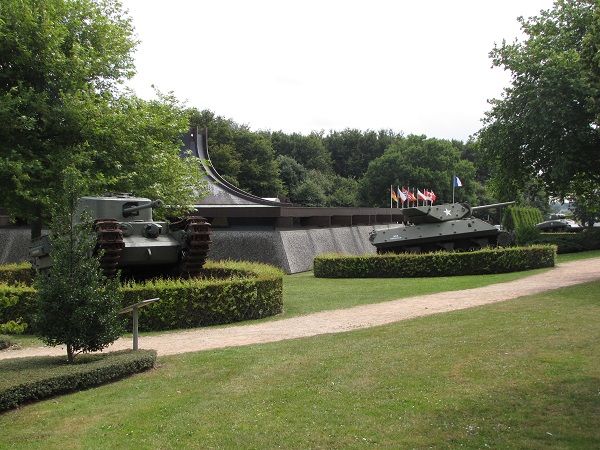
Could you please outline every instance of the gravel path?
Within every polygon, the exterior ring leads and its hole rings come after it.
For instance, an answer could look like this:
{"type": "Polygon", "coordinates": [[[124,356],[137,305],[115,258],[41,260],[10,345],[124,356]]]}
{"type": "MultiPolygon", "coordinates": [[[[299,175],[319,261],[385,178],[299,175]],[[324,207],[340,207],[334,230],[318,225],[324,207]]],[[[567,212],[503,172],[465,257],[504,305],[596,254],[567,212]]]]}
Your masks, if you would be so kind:
{"type": "MultiPolygon", "coordinates": [[[[159,356],[237,346],[265,343],[331,333],[339,333],[357,329],[377,326],[421,316],[474,307],[545,292],[563,287],[600,279],[600,257],[559,264],[554,268],[544,273],[530,276],[517,280],[478,288],[432,294],[337,310],[327,311],[275,321],[240,324],[236,326],[203,328],[187,331],[150,336],[140,336],[139,341],[139,348],[156,349],[159,356]]],[[[19,357],[49,355],[66,355],[65,347],[36,347],[14,350],[0,350],[0,359],[19,357]]],[[[132,348],[132,338],[121,338],[104,351],[110,351],[132,348]]]]}

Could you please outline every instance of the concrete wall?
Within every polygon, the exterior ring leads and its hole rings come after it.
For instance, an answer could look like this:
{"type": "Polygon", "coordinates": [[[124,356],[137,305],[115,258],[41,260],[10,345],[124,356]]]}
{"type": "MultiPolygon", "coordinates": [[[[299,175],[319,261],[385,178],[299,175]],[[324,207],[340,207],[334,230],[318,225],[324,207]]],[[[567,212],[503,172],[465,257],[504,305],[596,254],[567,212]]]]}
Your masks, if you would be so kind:
{"type": "Polygon", "coordinates": [[[247,231],[235,230],[213,230],[213,242],[209,259],[214,260],[227,259],[256,261],[271,264],[281,268],[288,274],[313,270],[313,260],[316,255],[327,253],[341,253],[359,255],[376,253],[376,248],[369,243],[368,236],[373,226],[355,226],[353,227],[318,228],[308,229],[247,231]]]}
{"type": "MultiPolygon", "coordinates": [[[[358,255],[365,254],[374,254],[377,250],[369,243],[368,236],[373,226],[343,227],[278,230],[267,229],[254,230],[213,229],[211,253],[209,255],[209,260],[218,260],[227,259],[253,261],[271,264],[280,268],[289,274],[312,270],[314,256],[324,253],[341,253],[358,255]]],[[[26,227],[17,228],[0,228],[0,264],[15,262],[27,261],[30,238],[30,229],[26,227]]]]}
{"type": "Polygon", "coordinates": [[[28,260],[28,252],[31,236],[31,231],[29,227],[0,227],[0,264],[15,263],[26,261],[28,260]]]}

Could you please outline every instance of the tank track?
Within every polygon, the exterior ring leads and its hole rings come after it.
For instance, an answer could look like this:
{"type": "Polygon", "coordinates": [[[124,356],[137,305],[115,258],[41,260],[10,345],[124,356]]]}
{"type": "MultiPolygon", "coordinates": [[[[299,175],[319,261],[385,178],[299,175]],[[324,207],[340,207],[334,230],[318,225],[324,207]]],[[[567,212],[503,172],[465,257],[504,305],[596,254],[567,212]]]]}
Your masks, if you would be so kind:
{"type": "Polygon", "coordinates": [[[210,236],[212,233],[210,229],[210,223],[203,217],[187,217],[185,221],[186,244],[187,248],[183,252],[180,268],[180,276],[184,278],[195,277],[199,275],[206,261],[210,248],[212,242],[210,236]]]}
{"type": "Polygon", "coordinates": [[[97,235],[97,241],[94,253],[96,255],[102,253],[99,259],[101,268],[107,278],[114,278],[117,274],[118,261],[124,246],[123,235],[116,219],[98,219],[94,221],[94,229],[97,235]]]}

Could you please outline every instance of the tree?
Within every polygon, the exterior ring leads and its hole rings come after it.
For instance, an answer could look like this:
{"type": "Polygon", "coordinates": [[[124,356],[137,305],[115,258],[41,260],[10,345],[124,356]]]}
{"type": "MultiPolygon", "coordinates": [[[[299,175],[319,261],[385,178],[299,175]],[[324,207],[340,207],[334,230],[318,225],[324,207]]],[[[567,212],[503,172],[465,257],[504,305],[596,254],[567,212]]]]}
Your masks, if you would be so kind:
{"type": "Polygon", "coordinates": [[[137,43],[134,39],[130,19],[122,17],[116,0],[81,0],[77,1],[57,0],[4,0],[0,6],[0,149],[0,186],[4,194],[3,203],[13,214],[36,223],[37,228],[41,228],[41,220],[50,204],[51,192],[58,172],[51,172],[56,161],[64,162],[72,152],[81,151],[84,141],[81,135],[86,126],[86,107],[104,94],[112,92],[122,78],[131,76],[133,72],[133,61],[131,53],[137,43]]]}
{"type": "Polygon", "coordinates": [[[270,139],[276,154],[291,157],[307,169],[314,169],[326,173],[333,173],[331,155],[324,145],[322,136],[314,131],[307,136],[296,133],[288,135],[280,131],[276,132],[263,133],[270,139]]]}
{"type": "Polygon", "coordinates": [[[486,162],[493,167],[494,185],[498,197],[509,197],[521,192],[523,186],[534,184],[536,179],[541,179],[547,192],[562,198],[572,193],[577,186],[589,186],[583,182],[574,187],[571,180],[585,178],[596,190],[600,184],[600,130],[592,99],[598,89],[594,90],[590,80],[592,67],[598,73],[598,45],[594,43],[593,36],[598,37],[593,26],[598,19],[597,2],[590,0],[557,0],[552,10],[540,12],[540,17],[518,19],[528,39],[522,42],[504,43],[495,47],[490,54],[494,66],[503,68],[512,74],[511,86],[505,89],[502,98],[491,100],[492,109],[485,114],[484,127],[477,133],[486,162]],[[594,50],[592,57],[585,58],[586,51],[591,45],[594,50]]]}
{"type": "Polygon", "coordinates": [[[451,182],[453,175],[459,175],[465,186],[456,192],[456,201],[466,201],[472,204],[477,204],[477,199],[474,193],[478,184],[474,179],[475,169],[471,162],[461,159],[459,150],[449,141],[413,135],[400,139],[386,150],[382,156],[373,160],[369,165],[364,177],[360,181],[360,198],[365,205],[380,207],[390,207],[390,186],[423,189],[430,189],[435,192],[438,202],[452,202],[452,186],[451,182]]]}
{"type": "Polygon", "coordinates": [[[183,162],[179,156],[180,138],[189,128],[184,108],[171,96],[159,94],[158,100],[147,102],[135,97],[131,92],[120,92],[119,85],[134,73],[132,53],[137,45],[130,19],[122,12],[120,3],[115,0],[5,0],[0,5],[0,188],[3,194],[2,201],[13,217],[24,219],[32,225],[32,237],[38,236],[44,223],[48,222],[55,193],[60,190],[60,174],[63,168],[73,165],[84,175],[87,185],[83,191],[89,195],[113,191],[130,192],[151,197],[161,196],[165,203],[174,207],[172,213],[187,211],[202,189],[200,168],[191,158],[183,162]]]}
{"type": "Polygon", "coordinates": [[[111,280],[104,276],[98,259],[90,256],[93,252],[96,244],[91,221],[85,212],[79,217],[75,217],[77,201],[82,185],[77,170],[71,167],[64,171],[63,190],[58,193],[58,201],[53,209],[51,231],[51,255],[53,262],[50,274],[40,273],[36,278],[36,313],[34,321],[34,328],[37,335],[45,344],[53,346],[66,345],[68,362],[72,363],[76,354],[101,350],[116,340],[123,332],[122,324],[117,315],[122,306],[122,297],[118,277],[111,280]]]}
{"type": "Polygon", "coordinates": [[[237,124],[232,120],[217,116],[212,112],[207,110],[201,111],[192,108],[187,111],[191,125],[201,128],[207,128],[208,136],[208,145],[211,161],[216,170],[228,181],[242,189],[257,196],[272,197],[285,194],[285,189],[280,178],[279,169],[270,140],[261,133],[252,133],[247,126],[237,124]]]}
{"type": "Polygon", "coordinates": [[[358,179],[364,175],[370,162],[383,154],[384,150],[402,136],[396,134],[390,130],[381,130],[377,132],[370,130],[364,132],[356,129],[346,129],[340,132],[336,131],[332,132],[324,138],[325,146],[332,156],[334,172],[342,177],[358,179]]]}

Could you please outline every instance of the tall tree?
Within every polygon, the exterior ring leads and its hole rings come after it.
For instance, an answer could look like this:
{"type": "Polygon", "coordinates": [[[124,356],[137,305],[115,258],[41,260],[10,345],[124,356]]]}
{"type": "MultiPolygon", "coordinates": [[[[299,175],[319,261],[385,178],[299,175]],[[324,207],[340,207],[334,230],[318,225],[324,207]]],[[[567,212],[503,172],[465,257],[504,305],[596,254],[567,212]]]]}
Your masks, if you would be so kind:
{"type": "Polygon", "coordinates": [[[3,194],[2,202],[12,215],[26,220],[33,225],[32,236],[40,235],[42,224],[48,221],[53,198],[61,186],[61,172],[64,167],[72,165],[85,175],[88,184],[84,194],[96,194],[113,190],[127,191],[150,196],[163,196],[166,204],[174,203],[180,211],[186,208],[198,191],[199,171],[193,161],[181,161],[179,155],[180,137],[188,128],[185,111],[171,96],[159,96],[159,100],[146,102],[118,89],[120,84],[134,73],[132,53],[137,43],[130,19],[121,9],[120,3],[115,0],[3,0],[0,4],[0,188],[3,194]]]}
{"type": "Polygon", "coordinates": [[[477,199],[475,195],[477,183],[474,181],[475,171],[473,164],[469,161],[462,159],[459,151],[450,141],[409,134],[407,138],[400,139],[386,150],[382,156],[373,160],[369,165],[364,177],[360,181],[360,197],[365,205],[371,206],[390,207],[390,186],[434,190],[438,202],[452,202],[452,186],[451,182],[453,175],[459,175],[464,185],[457,193],[456,201],[467,201],[472,204],[477,204],[477,199]]]}
{"type": "Polygon", "coordinates": [[[64,188],[57,192],[51,228],[51,253],[53,264],[50,275],[39,274],[36,279],[36,311],[34,328],[38,336],[45,343],[52,346],[66,345],[68,363],[72,363],[78,353],[97,351],[101,350],[116,340],[123,332],[122,322],[117,314],[122,307],[122,296],[118,278],[110,280],[104,276],[98,259],[90,256],[96,246],[96,240],[89,237],[93,231],[92,222],[85,211],[81,217],[76,217],[77,203],[83,186],[80,175],[75,168],[70,167],[63,171],[64,188]]]}
{"type": "Polygon", "coordinates": [[[336,131],[332,132],[324,138],[325,145],[331,154],[335,173],[343,177],[358,179],[364,175],[370,162],[383,154],[384,150],[401,137],[390,130],[381,130],[377,132],[371,130],[363,131],[355,129],[346,129],[340,132],[336,131]]]}
{"type": "MultiPolygon", "coordinates": [[[[599,4],[594,0],[557,0],[552,10],[541,11],[539,16],[526,19],[518,18],[527,40],[495,46],[490,54],[494,66],[503,68],[511,73],[511,86],[506,88],[501,99],[491,100],[492,109],[486,113],[483,127],[478,134],[482,151],[488,163],[493,166],[494,186],[499,197],[510,197],[539,178],[549,193],[563,197],[571,193],[578,186],[600,186],[600,131],[596,115],[590,105],[594,91],[590,82],[590,66],[586,66],[584,56],[585,42],[592,41],[594,18],[599,4]],[[582,178],[591,182],[572,185],[571,180],[582,178]]],[[[598,73],[597,45],[592,44],[593,54],[586,59],[593,62],[598,73]]]]}
{"type": "Polygon", "coordinates": [[[114,91],[119,81],[133,74],[133,61],[131,53],[137,44],[129,18],[123,17],[115,0],[42,0],[4,0],[0,5],[0,183],[4,196],[3,201],[12,213],[28,220],[36,222],[38,229],[47,209],[57,173],[52,171],[56,161],[64,162],[70,153],[81,151],[82,133],[86,125],[85,111],[95,98],[114,91]]]}

